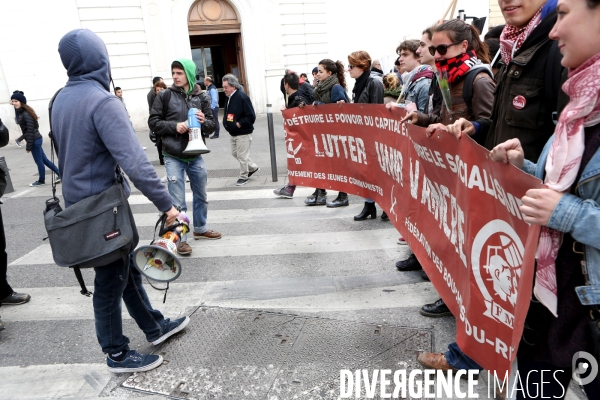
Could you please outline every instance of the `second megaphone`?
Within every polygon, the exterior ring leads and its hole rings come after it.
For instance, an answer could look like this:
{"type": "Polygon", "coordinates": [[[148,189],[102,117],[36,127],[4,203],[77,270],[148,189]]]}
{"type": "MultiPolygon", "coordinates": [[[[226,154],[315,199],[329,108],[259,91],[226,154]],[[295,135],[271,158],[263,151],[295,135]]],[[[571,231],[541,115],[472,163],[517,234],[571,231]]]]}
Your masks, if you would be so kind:
{"type": "Polygon", "coordinates": [[[211,152],[206,146],[202,137],[201,130],[201,125],[196,116],[197,108],[191,108],[188,112],[188,120],[187,120],[189,131],[189,142],[186,148],[182,153],[186,155],[195,156],[205,154],[211,152]]]}

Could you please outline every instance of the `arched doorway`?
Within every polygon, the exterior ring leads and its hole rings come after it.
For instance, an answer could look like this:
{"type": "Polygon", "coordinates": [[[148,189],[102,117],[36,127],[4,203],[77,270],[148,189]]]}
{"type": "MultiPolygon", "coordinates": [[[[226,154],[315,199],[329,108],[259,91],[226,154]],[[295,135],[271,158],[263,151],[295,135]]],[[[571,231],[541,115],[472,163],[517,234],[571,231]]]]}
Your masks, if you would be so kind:
{"type": "Polygon", "coordinates": [[[221,88],[221,78],[228,73],[232,73],[237,76],[243,87],[247,90],[241,34],[241,23],[233,7],[227,2],[223,0],[197,0],[190,8],[188,16],[188,27],[192,58],[196,65],[196,79],[199,84],[203,82],[205,76],[212,76],[220,94],[219,104],[221,108],[226,100],[221,88]]]}

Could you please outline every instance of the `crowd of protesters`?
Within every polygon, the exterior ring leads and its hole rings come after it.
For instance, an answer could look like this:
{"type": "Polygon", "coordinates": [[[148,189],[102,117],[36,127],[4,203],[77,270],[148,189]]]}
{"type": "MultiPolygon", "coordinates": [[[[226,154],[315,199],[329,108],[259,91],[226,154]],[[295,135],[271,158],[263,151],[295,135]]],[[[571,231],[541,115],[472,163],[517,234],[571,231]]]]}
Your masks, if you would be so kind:
{"type": "MultiPolygon", "coordinates": [[[[461,137],[467,135],[488,149],[494,161],[512,164],[544,181],[546,188],[529,190],[522,199],[521,211],[528,223],[542,226],[536,265],[536,282],[517,355],[519,376],[534,376],[522,384],[525,390],[516,392],[520,399],[542,390],[545,396],[563,399],[573,373],[573,358],[580,350],[598,356],[600,339],[600,229],[600,180],[596,179],[600,172],[600,44],[600,0],[498,0],[506,24],[489,29],[482,42],[478,29],[459,19],[439,22],[424,29],[420,40],[404,40],[397,48],[396,71],[383,72],[380,63],[363,50],[349,54],[347,72],[355,81],[351,102],[383,104],[387,107],[404,107],[408,113],[401,122],[425,127],[428,137],[437,132],[461,137]],[[450,106],[445,103],[436,72],[446,71],[452,101],[450,106]],[[541,290],[542,271],[555,277],[555,290],[541,290]],[[554,373],[555,380],[543,381],[543,370],[554,373]]],[[[323,59],[313,71],[314,100],[321,103],[348,102],[342,63],[323,59]]],[[[420,353],[417,360],[427,368],[445,370],[482,369],[455,343],[451,343],[446,353],[420,353]]],[[[289,108],[309,104],[310,98],[297,94],[299,78],[287,70],[284,78],[286,93],[294,100],[285,105],[289,108]]],[[[333,202],[326,202],[324,189],[317,189],[305,202],[309,205],[348,205],[347,195],[340,192],[333,202]]],[[[422,307],[421,314],[428,317],[453,316],[441,299],[422,307]]],[[[419,260],[413,254],[395,265],[401,271],[422,270],[419,260]]],[[[600,399],[600,385],[596,379],[582,387],[589,399],[600,399]]],[[[377,215],[371,199],[365,199],[365,207],[355,220],[377,215]]],[[[288,185],[273,192],[278,196],[292,198],[295,187],[288,185]]]]}

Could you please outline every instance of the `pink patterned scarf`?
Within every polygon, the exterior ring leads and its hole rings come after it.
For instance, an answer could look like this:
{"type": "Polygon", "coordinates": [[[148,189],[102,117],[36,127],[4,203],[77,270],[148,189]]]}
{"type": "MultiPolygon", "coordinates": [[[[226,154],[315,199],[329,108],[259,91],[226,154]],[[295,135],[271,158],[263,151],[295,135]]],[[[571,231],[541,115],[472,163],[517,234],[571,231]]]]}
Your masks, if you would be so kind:
{"type": "Polygon", "coordinates": [[[506,65],[508,65],[512,59],[514,54],[520,49],[524,42],[531,33],[542,21],[541,15],[543,6],[537,12],[530,21],[526,27],[520,29],[507,24],[503,30],[500,37],[500,44],[502,57],[506,65]]]}
{"type": "MultiPolygon", "coordinates": [[[[585,148],[584,141],[584,128],[600,123],[600,52],[575,70],[569,70],[569,78],[563,85],[564,92],[570,96],[570,101],[561,113],[554,135],[554,140],[550,148],[545,167],[546,175],[544,183],[551,189],[561,192],[568,191],[575,182],[580,168],[581,160],[585,148]]],[[[563,233],[547,227],[542,227],[538,249],[536,279],[534,289],[534,295],[557,317],[557,289],[555,261],[562,242],[563,233]]]]}

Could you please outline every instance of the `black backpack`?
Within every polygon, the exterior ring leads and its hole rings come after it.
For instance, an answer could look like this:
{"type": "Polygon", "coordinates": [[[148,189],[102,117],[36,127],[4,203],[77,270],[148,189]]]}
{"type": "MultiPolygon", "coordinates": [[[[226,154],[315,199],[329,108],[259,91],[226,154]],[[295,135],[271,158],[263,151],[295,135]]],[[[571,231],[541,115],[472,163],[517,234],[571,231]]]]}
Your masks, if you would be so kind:
{"type": "Polygon", "coordinates": [[[478,68],[473,70],[468,71],[463,78],[463,88],[462,95],[463,99],[467,105],[468,111],[472,116],[473,112],[472,109],[472,105],[473,87],[474,81],[477,75],[482,72],[486,72],[490,78],[494,79],[491,71],[486,68],[478,68]]]}

